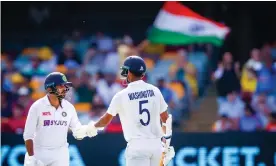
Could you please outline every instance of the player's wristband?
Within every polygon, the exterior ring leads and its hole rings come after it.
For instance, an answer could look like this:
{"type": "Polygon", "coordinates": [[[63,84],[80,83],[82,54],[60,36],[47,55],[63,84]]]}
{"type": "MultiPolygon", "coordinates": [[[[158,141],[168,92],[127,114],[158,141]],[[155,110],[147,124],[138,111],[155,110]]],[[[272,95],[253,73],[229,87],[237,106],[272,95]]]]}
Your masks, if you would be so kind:
{"type": "Polygon", "coordinates": [[[167,139],[171,139],[172,137],[172,135],[168,135],[170,136],[163,136],[163,138],[167,139]]]}

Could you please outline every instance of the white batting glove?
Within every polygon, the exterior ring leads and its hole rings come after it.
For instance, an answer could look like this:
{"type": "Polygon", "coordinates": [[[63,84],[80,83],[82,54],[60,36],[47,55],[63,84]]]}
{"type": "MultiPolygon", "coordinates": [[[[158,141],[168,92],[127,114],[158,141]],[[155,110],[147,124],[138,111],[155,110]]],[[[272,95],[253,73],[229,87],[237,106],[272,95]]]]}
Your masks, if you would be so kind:
{"type": "Polygon", "coordinates": [[[29,156],[26,152],[25,157],[24,166],[45,166],[43,162],[37,159],[33,156],[29,156]]]}
{"type": "Polygon", "coordinates": [[[98,134],[98,130],[95,126],[94,124],[96,123],[93,121],[91,121],[87,126],[87,132],[86,133],[88,137],[94,137],[98,134]]]}
{"type": "Polygon", "coordinates": [[[78,128],[74,131],[73,132],[73,136],[76,138],[74,139],[81,140],[85,137],[87,136],[87,127],[89,126],[85,125],[82,125],[82,126],[78,128]]]}
{"type": "Polygon", "coordinates": [[[169,147],[165,149],[165,153],[163,162],[164,166],[167,166],[174,157],[175,155],[174,147],[173,146],[169,146],[169,147]]]}

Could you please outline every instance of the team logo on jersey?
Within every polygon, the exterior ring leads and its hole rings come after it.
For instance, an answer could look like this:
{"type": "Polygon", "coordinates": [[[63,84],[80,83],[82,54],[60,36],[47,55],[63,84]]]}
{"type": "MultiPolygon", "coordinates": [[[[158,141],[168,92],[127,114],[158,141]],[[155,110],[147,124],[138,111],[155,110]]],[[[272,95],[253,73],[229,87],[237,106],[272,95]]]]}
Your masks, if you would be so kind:
{"type": "Polygon", "coordinates": [[[52,125],[59,126],[67,126],[67,121],[57,120],[44,120],[43,126],[54,126],[52,125]]]}
{"type": "Polygon", "coordinates": [[[67,116],[67,113],[66,112],[62,112],[62,116],[65,117],[67,116]]]}
{"type": "Polygon", "coordinates": [[[51,113],[49,112],[42,112],[42,115],[45,116],[51,116],[51,113]]]}

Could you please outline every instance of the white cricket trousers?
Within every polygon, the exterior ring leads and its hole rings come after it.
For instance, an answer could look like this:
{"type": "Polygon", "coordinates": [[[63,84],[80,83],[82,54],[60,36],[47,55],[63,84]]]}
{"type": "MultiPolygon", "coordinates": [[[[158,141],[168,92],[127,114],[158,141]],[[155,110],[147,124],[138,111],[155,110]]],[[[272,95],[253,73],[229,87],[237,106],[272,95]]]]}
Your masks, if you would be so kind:
{"type": "Polygon", "coordinates": [[[158,139],[132,139],[132,140],[128,142],[125,155],[126,159],[126,166],[159,166],[161,161],[163,148],[162,147],[161,140],[160,138],[158,139]]]}
{"type": "MultiPolygon", "coordinates": [[[[45,166],[69,166],[69,162],[70,158],[69,157],[69,153],[68,144],[62,147],[53,149],[41,148],[34,148],[34,157],[39,160],[42,161],[45,166]]],[[[26,159],[26,154],[25,157],[26,159]]],[[[25,166],[25,162],[24,165],[25,166]]]]}

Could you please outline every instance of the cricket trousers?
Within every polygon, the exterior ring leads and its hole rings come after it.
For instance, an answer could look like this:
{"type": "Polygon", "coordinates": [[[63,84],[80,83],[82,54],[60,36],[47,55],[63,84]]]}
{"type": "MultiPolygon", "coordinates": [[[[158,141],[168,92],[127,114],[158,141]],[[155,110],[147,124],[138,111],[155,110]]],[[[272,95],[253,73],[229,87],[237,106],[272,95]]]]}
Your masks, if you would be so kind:
{"type": "Polygon", "coordinates": [[[156,139],[132,139],[132,140],[128,142],[125,154],[126,162],[126,166],[159,166],[162,156],[163,149],[160,138],[156,139]]]}
{"type": "MultiPolygon", "coordinates": [[[[42,161],[45,166],[69,166],[69,162],[70,158],[69,157],[69,153],[68,144],[66,144],[66,145],[59,148],[51,148],[53,149],[47,148],[34,148],[34,157],[39,160],[42,161]]],[[[26,161],[27,153],[26,153],[24,161],[26,161]]],[[[24,166],[25,166],[25,162],[24,162],[24,166]]]]}

